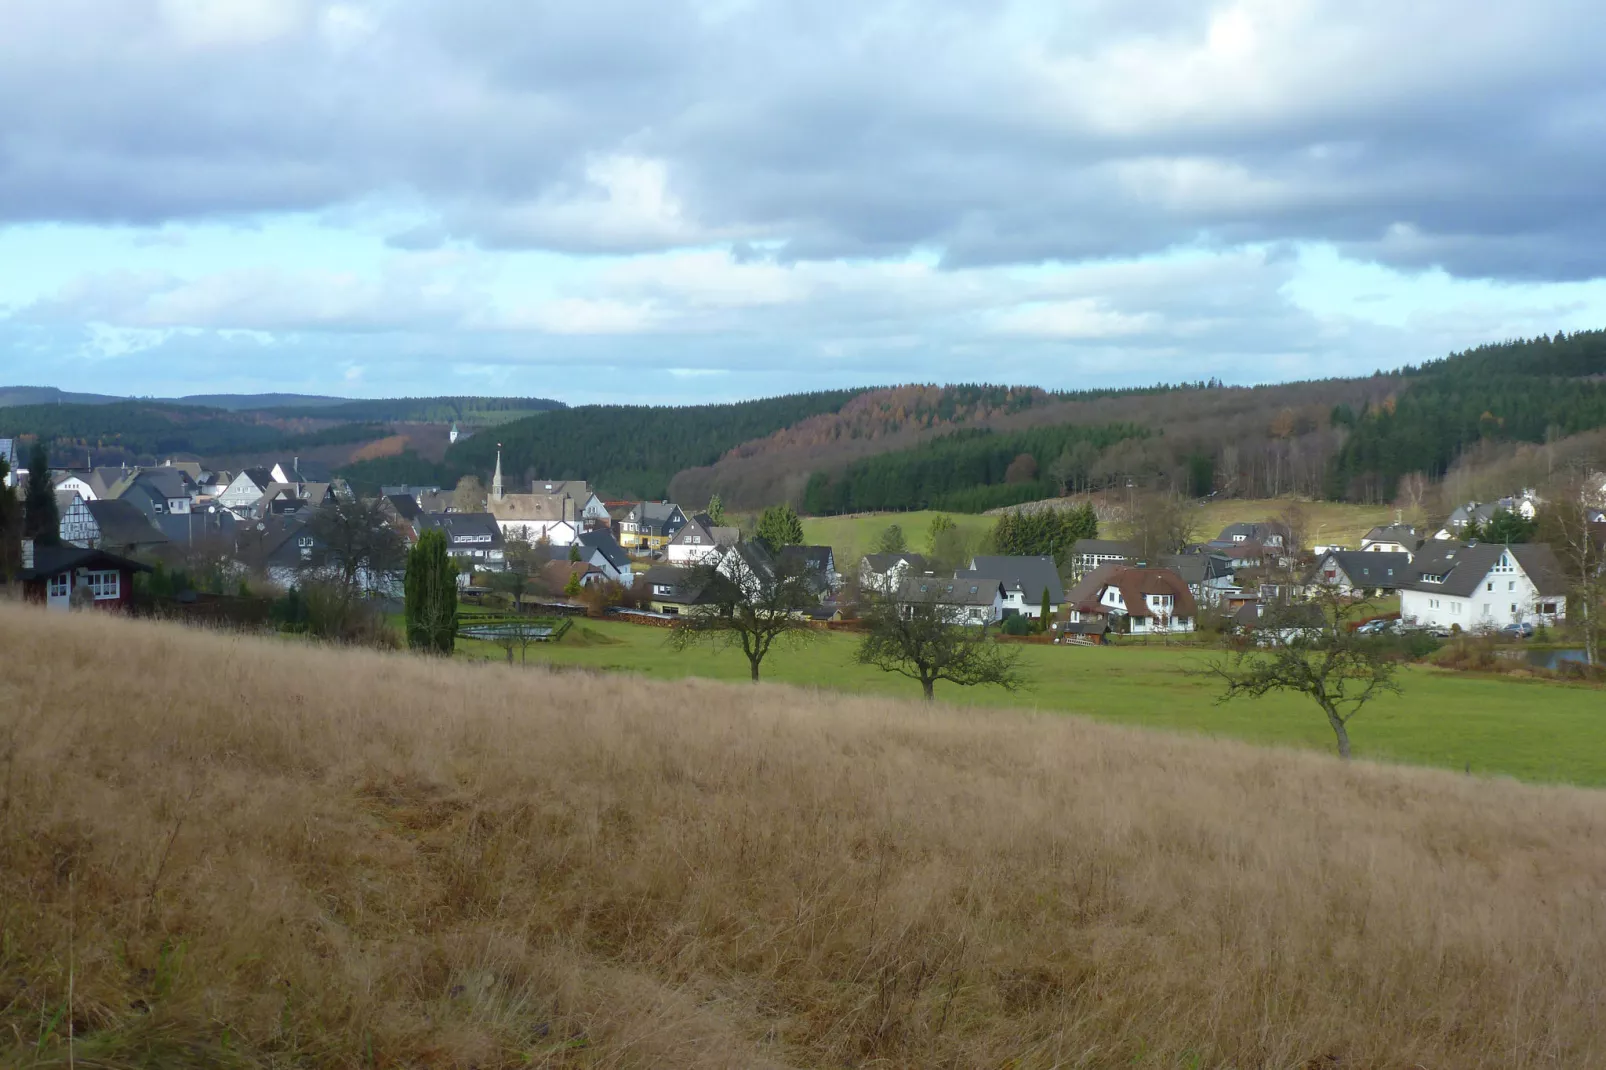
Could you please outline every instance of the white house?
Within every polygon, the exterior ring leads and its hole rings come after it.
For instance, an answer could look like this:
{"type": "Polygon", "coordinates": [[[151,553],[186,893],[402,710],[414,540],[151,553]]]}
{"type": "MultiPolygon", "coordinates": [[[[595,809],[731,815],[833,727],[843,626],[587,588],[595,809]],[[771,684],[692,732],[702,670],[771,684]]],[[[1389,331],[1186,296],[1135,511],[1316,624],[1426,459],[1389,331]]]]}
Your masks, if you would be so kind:
{"type": "Polygon", "coordinates": [[[1414,526],[1402,524],[1375,527],[1364,536],[1361,543],[1361,551],[1368,552],[1414,554],[1425,540],[1414,526]]]}
{"type": "Polygon", "coordinates": [[[860,561],[859,576],[861,588],[866,592],[888,595],[899,589],[910,576],[921,576],[929,570],[924,556],[913,553],[865,554],[860,561]]]}
{"type": "Polygon", "coordinates": [[[64,493],[77,493],[85,502],[95,500],[99,497],[92,486],[83,477],[71,472],[57,473],[53,478],[54,488],[58,495],[64,493]]]}
{"type": "Polygon", "coordinates": [[[1412,554],[1401,552],[1376,552],[1365,550],[1329,552],[1321,557],[1308,582],[1332,588],[1345,595],[1391,594],[1411,578],[1412,554]]]}
{"type": "Polygon", "coordinates": [[[626,587],[632,586],[635,576],[631,557],[620,545],[607,528],[598,528],[581,533],[574,542],[580,553],[582,561],[596,568],[601,578],[615,581],[626,587]]]}
{"type": "Polygon", "coordinates": [[[956,572],[955,580],[985,577],[1001,582],[1005,595],[1000,611],[1004,617],[1024,615],[1035,619],[1041,617],[1043,594],[1048,593],[1050,617],[1056,616],[1065,598],[1061,581],[1053,558],[1048,556],[1007,556],[983,555],[972,558],[969,569],[956,572]]]}
{"type": "Polygon", "coordinates": [[[1196,601],[1184,580],[1173,569],[1124,568],[1104,584],[1098,595],[1098,603],[1113,623],[1125,623],[1116,629],[1133,634],[1157,634],[1194,631],[1197,610],[1196,601]]]}
{"type": "Polygon", "coordinates": [[[217,504],[238,512],[247,512],[260,501],[275,481],[270,470],[261,466],[241,470],[217,498],[217,504]]]}
{"type": "Polygon", "coordinates": [[[86,503],[87,499],[78,491],[57,487],[56,498],[60,522],[58,532],[60,540],[64,543],[86,548],[92,546],[99,536],[99,529],[86,503]]]}
{"type": "Polygon", "coordinates": [[[665,549],[666,559],[672,564],[697,564],[715,551],[718,547],[733,545],[739,541],[739,530],[733,527],[718,527],[706,513],[699,513],[690,517],[685,525],[678,530],[665,549]]]}
{"type": "Polygon", "coordinates": [[[1416,555],[1411,567],[1411,579],[1402,587],[1401,619],[1408,625],[1469,631],[1494,630],[1513,623],[1553,624],[1566,618],[1566,584],[1561,566],[1549,546],[1542,544],[1501,545],[1435,540],[1416,555]]]}
{"type": "Polygon", "coordinates": [[[900,586],[898,596],[907,617],[915,607],[924,604],[932,604],[949,623],[971,625],[989,625],[1002,619],[1005,593],[999,581],[985,578],[945,579],[933,576],[910,576],[900,586]]]}

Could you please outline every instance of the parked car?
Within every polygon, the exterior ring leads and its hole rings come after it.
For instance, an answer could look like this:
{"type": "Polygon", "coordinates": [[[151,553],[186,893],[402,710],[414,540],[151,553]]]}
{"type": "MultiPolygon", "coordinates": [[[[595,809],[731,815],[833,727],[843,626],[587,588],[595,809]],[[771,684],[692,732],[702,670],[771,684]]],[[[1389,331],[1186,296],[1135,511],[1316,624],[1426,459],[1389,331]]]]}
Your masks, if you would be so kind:
{"type": "Polygon", "coordinates": [[[1524,639],[1531,638],[1535,632],[1533,624],[1526,622],[1516,622],[1505,626],[1501,630],[1501,634],[1513,638],[1524,639]]]}

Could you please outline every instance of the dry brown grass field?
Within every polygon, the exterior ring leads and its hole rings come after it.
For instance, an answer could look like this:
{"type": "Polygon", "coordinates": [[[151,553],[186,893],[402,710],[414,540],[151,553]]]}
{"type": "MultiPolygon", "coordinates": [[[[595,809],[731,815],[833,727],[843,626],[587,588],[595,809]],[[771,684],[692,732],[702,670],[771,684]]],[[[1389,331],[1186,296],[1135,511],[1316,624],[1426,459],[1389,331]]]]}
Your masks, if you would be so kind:
{"type": "Polygon", "coordinates": [[[1074,719],[850,698],[808,690],[472,666],[0,605],[0,1067],[968,1067],[1363,1068],[1585,1068],[1606,1064],[1606,796],[1109,727],[1074,719]]]}

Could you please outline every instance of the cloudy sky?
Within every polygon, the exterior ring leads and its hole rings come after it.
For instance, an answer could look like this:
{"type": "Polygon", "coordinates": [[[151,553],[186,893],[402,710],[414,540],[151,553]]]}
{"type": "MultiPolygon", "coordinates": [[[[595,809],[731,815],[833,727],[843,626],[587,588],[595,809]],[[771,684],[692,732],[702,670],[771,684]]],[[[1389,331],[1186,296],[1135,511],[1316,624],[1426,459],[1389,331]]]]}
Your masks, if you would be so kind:
{"type": "Polygon", "coordinates": [[[1353,373],[1420,360],[1484,340],[1606,325],[1606,19],[1597,0],[1235,0],[452,0],[5,0],[0,47],[0,381],[136,394],[280,390],[371,396],[450,393],[540,394],[570,400],[702,400],[899,381],[1029,382],[1055,388],[1208,378],[1252,382],[1353,373]]]}

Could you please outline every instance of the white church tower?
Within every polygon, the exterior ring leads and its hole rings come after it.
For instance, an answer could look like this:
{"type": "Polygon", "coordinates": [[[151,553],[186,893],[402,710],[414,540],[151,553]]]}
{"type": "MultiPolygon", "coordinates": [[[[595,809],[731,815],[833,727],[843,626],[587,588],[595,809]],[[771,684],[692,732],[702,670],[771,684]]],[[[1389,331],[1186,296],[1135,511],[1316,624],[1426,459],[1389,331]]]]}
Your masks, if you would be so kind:
{"type": "Polygon", "coordinates": [[[501,459],[501,444],[498,442],[495,471],[493,476],[492,493],[493,500],[498,501],[503,500],[504,492],[501,459]]]}

